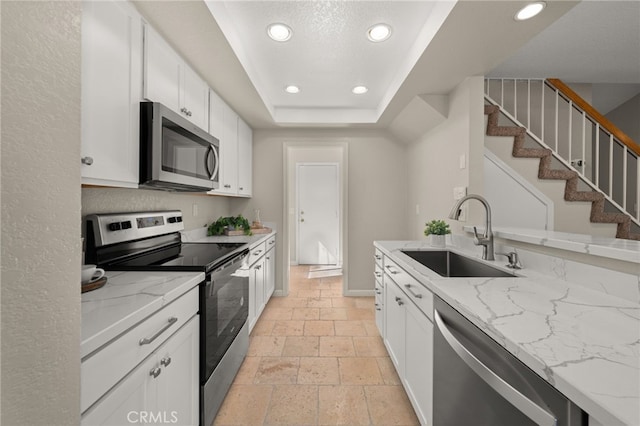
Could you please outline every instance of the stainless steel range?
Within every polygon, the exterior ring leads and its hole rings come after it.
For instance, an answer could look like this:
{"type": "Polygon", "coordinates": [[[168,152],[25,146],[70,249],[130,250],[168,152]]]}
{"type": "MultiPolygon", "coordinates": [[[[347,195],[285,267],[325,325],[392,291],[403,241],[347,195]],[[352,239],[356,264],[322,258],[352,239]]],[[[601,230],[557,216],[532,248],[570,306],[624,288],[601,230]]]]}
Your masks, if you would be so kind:
{"type": "Polygon", "coordinates": [[[200,285],[199,313],[200,317],[200,425],[211,424],[247,352],[248,346],[248,288],[249,280],[248,257],[248,244],[182,243],[180,231],[184,229],[181,211],[150,212],[88,215],[86,219],[87,263],[95,263],[105,270],[132,271],[205,271],[206,278],[200,285]]]}

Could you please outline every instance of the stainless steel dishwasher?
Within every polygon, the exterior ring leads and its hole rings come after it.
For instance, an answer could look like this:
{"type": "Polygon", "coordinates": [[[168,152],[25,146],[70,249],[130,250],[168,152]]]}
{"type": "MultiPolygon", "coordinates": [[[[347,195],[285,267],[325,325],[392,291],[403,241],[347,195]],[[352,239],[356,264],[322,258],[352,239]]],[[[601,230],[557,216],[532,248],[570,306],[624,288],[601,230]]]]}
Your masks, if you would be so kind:
{"type": "Polygon", "coordinates": [[[587,416],[582,410],[512,355],[440,298],[435,297],[434,363],[434,393],[433,426],[520,426],[533,425],[564,426],[587,426],[587,416]]]}

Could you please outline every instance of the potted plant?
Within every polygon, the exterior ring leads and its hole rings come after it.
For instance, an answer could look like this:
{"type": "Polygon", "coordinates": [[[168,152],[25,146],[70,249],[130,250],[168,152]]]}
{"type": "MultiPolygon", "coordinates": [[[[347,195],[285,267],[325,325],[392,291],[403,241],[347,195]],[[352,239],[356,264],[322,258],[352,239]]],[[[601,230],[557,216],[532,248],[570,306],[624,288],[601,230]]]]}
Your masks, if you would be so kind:
{"type": "Polygon", "coordinates": [[[426,223],[426,227],[424,231],[424,235],[429,237],[430,245],[434,247],[438,247],[445,248],[445,235],[451,233],[449,226],[444,220],[432,220],[426,223]]]}
{"type": "Polygon", "coordinates": [[[242,229],[245,235],[252,235],[251,227],[247,219],[241,215],[237,215],[239,216],[222,217],[208,226],[208,230],[207,235],[211,236],[214,235],[221,235],[225,234],[225,230],[238,230],[242,229]]]}

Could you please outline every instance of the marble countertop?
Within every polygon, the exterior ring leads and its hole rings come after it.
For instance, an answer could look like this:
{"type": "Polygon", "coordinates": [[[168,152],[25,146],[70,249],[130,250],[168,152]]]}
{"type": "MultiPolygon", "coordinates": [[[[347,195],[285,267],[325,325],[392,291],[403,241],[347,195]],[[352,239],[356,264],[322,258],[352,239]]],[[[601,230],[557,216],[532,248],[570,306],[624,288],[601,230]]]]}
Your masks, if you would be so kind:
{"type": "Polygon", "coordinates": [[[203,281],[205,276],[203,272],[119,272],[107,271],[108,280],[104,287],[82,294],[81,312],[82,316],[81,345],[81,358],[83,358],[123,332],[179,297],[203,281]]]}
{"type": "MultiPolygon", "coordinates": [[[[640,264],[640,241],[593,236],[589,235],[521,228],[496,227],[492,229],[494,237],[560,249],[570,251],[615,259],[640,264]]],[[[468,232],[473,232],[473,226],[465,226],[464,230],[468,232]]],[[[478,231],[484,230],[482,227],[478,227],[478,231]]]]}
{"type": "Polygon", "coordinates": [[[252,247],[264,241],[270,237],[276,234],[276,233],[273,227],[271,232],[267,234],[256,234],[249,236],[245,235],[233,236],[207,236],[206,228],[205,228],[182,232],[182,242],[209,243],[245,243],[252,247]]]}
{"type": "MultiPolygon", "coordinates": [[[[604,425],[624,424],[640,425],[640,305],[527,269],[517,271],[518,278],[444,278],[401,253],[402,249],[431,249],[426,241],[375,241],[375,246],[390,257],[433,292],[448,303],[589,414],[604,425]]],[[[482,261],[505,270],[501,261],[482,261]]],[[[446,248],[473,257],[478,257],[451,247],[446,248]]]]}

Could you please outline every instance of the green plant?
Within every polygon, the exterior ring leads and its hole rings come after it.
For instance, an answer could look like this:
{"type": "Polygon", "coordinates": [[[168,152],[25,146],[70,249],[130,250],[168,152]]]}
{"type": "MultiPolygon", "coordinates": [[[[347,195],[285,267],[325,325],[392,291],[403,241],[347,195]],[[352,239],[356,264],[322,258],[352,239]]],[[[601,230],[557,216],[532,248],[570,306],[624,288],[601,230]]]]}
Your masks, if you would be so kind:
{"type": "Polygon", "coordinates": [[[208,230],[207,235],[211,236],[214,235],[220,235],[224,234],[225,228],[234,229],[242,229],[245,235],[252,235],[251,228],[248,220],[241,215],[236,216],[221,217],[216,221],[212,223],[208,226],[208,230]]]}
{"type": "Polygon", "coordinates": [[[435,235],[444,235],[452,233],[449,226],[444,220],[433,220],[426,223],[426,227],[424,231],[424,235],[427,236],[432,234],[435,235]]]}

